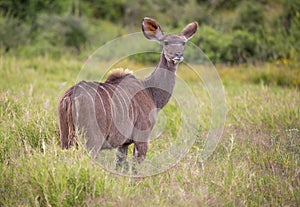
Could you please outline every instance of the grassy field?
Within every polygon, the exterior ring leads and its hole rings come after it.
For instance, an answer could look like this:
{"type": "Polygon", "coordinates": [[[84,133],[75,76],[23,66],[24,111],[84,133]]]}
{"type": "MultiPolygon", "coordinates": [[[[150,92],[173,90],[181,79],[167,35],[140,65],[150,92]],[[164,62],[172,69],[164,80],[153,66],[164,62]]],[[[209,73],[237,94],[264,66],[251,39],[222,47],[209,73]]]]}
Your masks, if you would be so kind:
{"type": "MultiPolygon", "coordinates": [[[[47,57],[25,58],[17,58],[10,56],[1,56],[0,62],[0,206],[167,206],[300,206],[300,114],[299,69],[291,69],[286,66],[263,65],[249,68],[243,66],[234,68],[223,67],[220,72],[225,87],[227,107],[227,120],[222,138],[217,148],[211,157],[203,163],[199,162],[198,157],[202,149],[201,135],[187,155],[176,166],[165,172],[151,177],[136,179],[113,175],[103,170],[101,166],[91,160],[82,149],[61,150],[59,146],[59,136],[56,112],[57,103],[64,90],[73,84],[84,61],[69,57],[53,59],[47,57]]],[[[209,120],[209,113],[203,113],[203,120],[209,120]]],[[[167,110],[171,115],[173,110],[167,110]]],[[[204,132],[208,130],[204,126],[204,132]]]]}

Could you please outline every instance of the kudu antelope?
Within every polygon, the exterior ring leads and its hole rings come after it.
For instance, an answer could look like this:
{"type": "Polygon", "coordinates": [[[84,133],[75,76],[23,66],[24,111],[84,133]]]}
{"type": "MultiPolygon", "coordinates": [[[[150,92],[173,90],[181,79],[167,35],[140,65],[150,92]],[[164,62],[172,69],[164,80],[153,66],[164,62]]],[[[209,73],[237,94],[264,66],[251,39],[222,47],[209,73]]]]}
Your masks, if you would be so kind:
{"type": "Polygon", "coordinates": [[[116,165],[122,165],[126,160],[128,148],[129,144],[134,144],[134,157],[139,164],[144,160],[147,150],[149,137],[156,120],[157,114],[168,102],[173,92],[176,77],[175,73],[179,64],[183,59],[184,45],[194,34],[197,30],[198,26],[197,22],[190,23],[184,28],[180,34],[164,34],[159,24],[154,20],[150,18],[144,18],[142,22],[142,29],[144,36],[148,39],[156,41],[163,46],[159,62],[155,70],[146,78],[142,80],[138,79],[133,75],[129,73],[120,71],[110,74],[105,82],[88,82],[82,81],[68,89],[61,99],[58,108],[58,114],[60,130],[60,138],[62,148],[69,148],[75,140],[75,131],[80,131],[85,135],[86,141],[85,145],[92,155],[97,156],[97,152],[102,149],[117,148],[116,155],[116,165]]]}

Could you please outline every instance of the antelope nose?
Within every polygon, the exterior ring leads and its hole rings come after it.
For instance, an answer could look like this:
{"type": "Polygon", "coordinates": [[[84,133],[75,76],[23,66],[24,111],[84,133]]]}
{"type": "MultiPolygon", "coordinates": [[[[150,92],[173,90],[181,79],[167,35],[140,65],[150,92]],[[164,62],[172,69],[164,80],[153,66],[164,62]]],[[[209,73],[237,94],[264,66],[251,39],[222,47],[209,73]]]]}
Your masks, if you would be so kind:
{"type": "Polygon", "coordinates": [[[177,57],[182,57],[183,55],[183,53],[181,52],[176,52],[175,55],[177,57]]]}

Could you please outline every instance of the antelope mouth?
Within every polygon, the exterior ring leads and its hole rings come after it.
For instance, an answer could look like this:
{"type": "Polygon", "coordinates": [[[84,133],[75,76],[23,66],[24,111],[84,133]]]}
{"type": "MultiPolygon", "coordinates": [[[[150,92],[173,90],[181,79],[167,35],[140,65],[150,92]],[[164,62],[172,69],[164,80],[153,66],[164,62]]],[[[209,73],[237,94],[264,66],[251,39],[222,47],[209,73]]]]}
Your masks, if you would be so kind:
{"type": "Polygon", "coordinates": [[[176,64],[183,61],[185,59],[182,57],[174,57],[172,60],[174,64],[176,64]]]}

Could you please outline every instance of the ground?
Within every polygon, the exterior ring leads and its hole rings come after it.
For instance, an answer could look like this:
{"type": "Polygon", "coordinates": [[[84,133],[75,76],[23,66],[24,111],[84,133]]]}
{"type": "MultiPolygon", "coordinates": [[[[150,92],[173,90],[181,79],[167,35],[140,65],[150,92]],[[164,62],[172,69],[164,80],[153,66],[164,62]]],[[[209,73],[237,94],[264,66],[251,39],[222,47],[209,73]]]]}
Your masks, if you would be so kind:
{"type": "MultiPolygon", "coordinates": [[[[73,58],[52,59],[47,57],[21,58],[2,56],[0,60],[0,206],[148,206],[300,206],[300,92],[295,85],[284,84],[280,85],[249,78],[253,73],[241,70],[239,66],[224,68],[219,71],[225,87],[227,110],[227,118],[222,138],[212,156],[204,162],[198,159],[203,146],[202,138],[205,133],[209,122],[209,106],[203,112],[202,128],[193,147],[177,165],[163,173],[150,177],[135,179],[111,174],[89,158],[83,149],[62,150],[59,146],[59,134],[56,113],[56,109],[59,98],[65,89],[75,83],[76,77],[84,61],[73,58]]],[[[264,70],[264,66],[253,66],[251,71],[273,71],[268,63],[268,69],[264,70]]],[[[172,102],[166,109],[165,113],[171,117],[174,112],[172,102]]],[[[286,77],[296,72],[283,67],[286,77]]],[[[168,125],[170,132],[168,136],[172,136],[172,125],[168,125]]],[[[193,80],[187,76],[192,85],[193,80]]],[[[273,69],[278,71],[278,65],[273,69]]],[[[151,157],[151,144],[149,154],[151,157]]]]}

